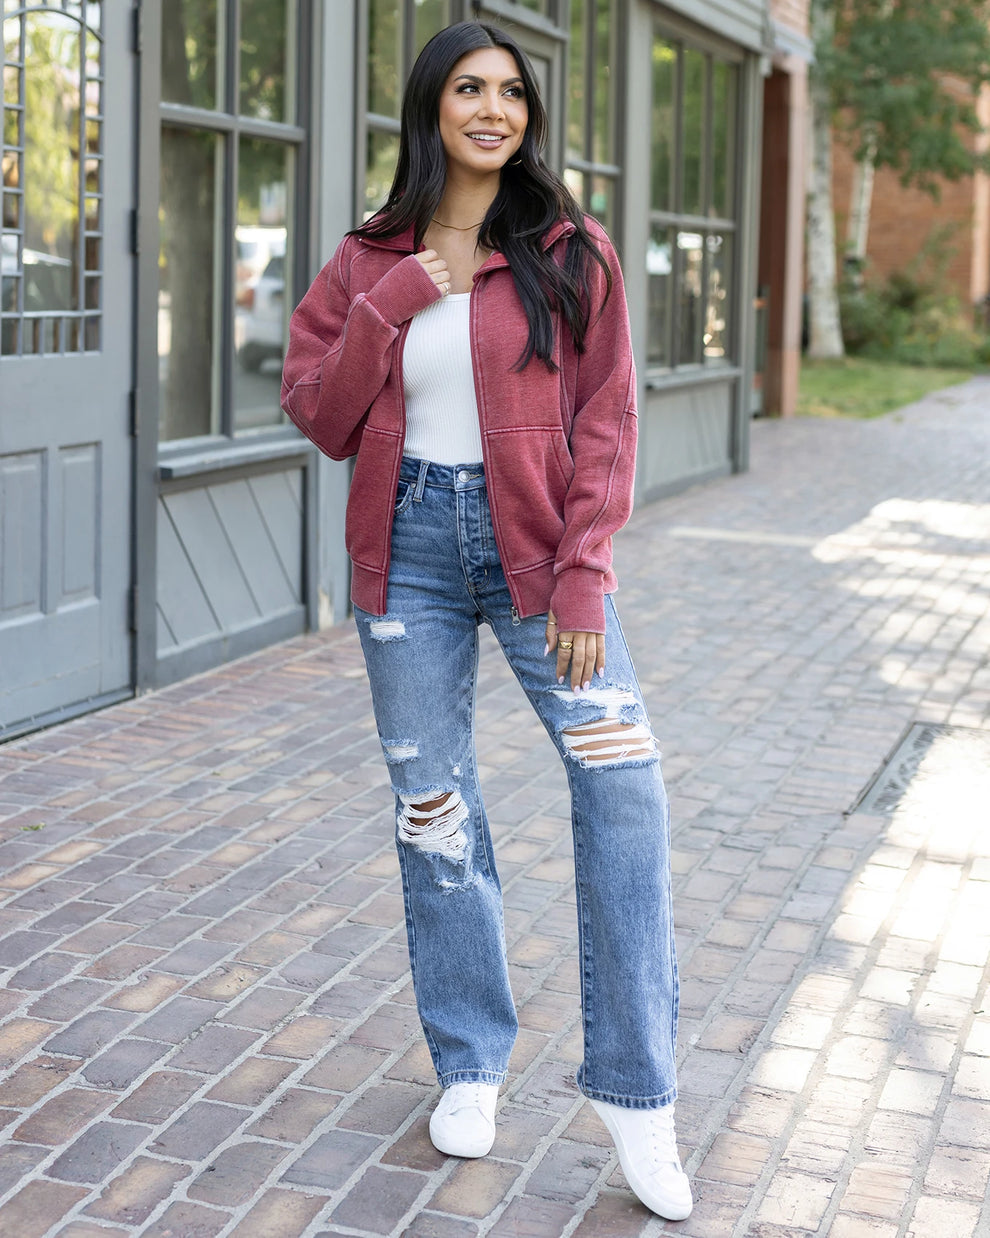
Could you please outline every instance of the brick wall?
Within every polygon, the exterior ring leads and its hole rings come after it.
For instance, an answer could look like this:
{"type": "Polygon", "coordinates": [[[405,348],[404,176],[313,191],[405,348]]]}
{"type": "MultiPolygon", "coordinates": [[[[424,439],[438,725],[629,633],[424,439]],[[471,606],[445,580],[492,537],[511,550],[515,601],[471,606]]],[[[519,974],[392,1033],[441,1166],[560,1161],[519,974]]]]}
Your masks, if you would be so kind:
{"type": "MultiPolygon", "coordinates": [[[[943,181],[938,202],[923,191],[901,187],[896,174],[887,168],[876,173],[868,244],[867,278],[880,280],[907,267],[926,243],[940,233],[951,232],[944,244],[953,252],[944,277],[948,289],[967,304],[986,293],[986,272],[980,288],[979,272],[974,272],[974,179],[970,177],[954,183],[943,181]]],[[[841,253],[844,247],[853,172],[851,149],[838,137],[834,146],[834,198],[837,221],[837,242],[841,253]]]]}
{"type": "MultiPolygon", "coordinates": [[[[876,174],[868,246],[868,277],[881,278],[905,268],[927,241],[950,253],[945,275],[946,287],[964,303],[976,304],[990,293],[990,178],[984,173],[955,182],[941,180],[938,200],[921,191],[902,187],[896,174],[885,168],[876,174]]],[[[833,182],[839,251],[843,250],[853,174],[851,147],[836,133],[833,182]]],[[[977,149],[990,150],[990,88],[984,86],[975,106],[984,131],[974,139],[977,149]]],[[[967,87],[959,80],[947,79],[943,84],[961,96],[967,94],[967,87]]]]}

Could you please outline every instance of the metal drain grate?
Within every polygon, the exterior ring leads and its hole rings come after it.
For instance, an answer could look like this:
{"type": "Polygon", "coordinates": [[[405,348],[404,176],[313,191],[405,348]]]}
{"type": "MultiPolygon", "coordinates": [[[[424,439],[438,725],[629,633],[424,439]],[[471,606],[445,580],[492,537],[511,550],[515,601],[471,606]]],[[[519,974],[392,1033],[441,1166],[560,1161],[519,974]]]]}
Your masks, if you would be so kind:
{"type": "Polygon", "coordinates": [[[990,731],[941,724],[915,723],[908,730],[895,750],[864,790],[850,811],[860,810],[876,814],[891,813],[896,810],[910,787],[916,786],[919,780],[951,778],[957,774],[990,771],[990,731]]]}

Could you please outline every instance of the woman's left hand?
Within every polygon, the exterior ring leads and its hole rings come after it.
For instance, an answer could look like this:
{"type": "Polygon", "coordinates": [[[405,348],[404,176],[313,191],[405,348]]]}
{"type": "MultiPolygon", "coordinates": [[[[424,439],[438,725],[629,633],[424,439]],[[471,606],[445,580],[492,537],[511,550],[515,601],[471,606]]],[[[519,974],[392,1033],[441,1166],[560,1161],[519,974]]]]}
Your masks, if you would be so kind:
{"type": "Polygon", "coordinates": [[[590,689],[593,675],[597,672],[600,676],[604,674],[605,658],[605,638],[603,634],[591,632],[558,631],[554,613],[549,611],[546,629],[546,653],[557,651],[557,675],[559,683],[563,683],[570,667],[570,681],[573,692],[590,689]]]}

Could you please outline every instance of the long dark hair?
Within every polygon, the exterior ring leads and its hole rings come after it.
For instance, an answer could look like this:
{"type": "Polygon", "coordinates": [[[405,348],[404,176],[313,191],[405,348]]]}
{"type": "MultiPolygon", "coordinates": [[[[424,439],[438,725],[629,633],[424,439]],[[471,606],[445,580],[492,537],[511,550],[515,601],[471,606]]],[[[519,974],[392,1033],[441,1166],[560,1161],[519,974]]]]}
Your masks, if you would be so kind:
{"type": "Polygon", "coordinates": [[[469,52],[494,47],[506,49],[516,61],[528,104],[528,122],[518,154],[502,169],[500,187],[479,229],[479,244],[505,254],[529,324],[528,342],[515,367],[522,370],[535,355],[555,371],[553,310],[559,310],[572,335],[576,349],[582,352],[590,313],[590,263],[597,262],[603,270],[608,292],[612,283],[610,267],[589,234],[581,210],[567,186],[545,164],[541,154],[548,132],[547,116],[532,67],[521,48],[505,31],[485,23],[466,20],[443,29],[424,46],[410,74],[402,105],[400,146],[396,173],[385,205],[354,235],[389,239],[414,226],[414,243],[418,247],[443,197],[446,175],[446,158],[439,130],[439,101],[445,84],[456,63],[469,52]],[[547,232],[561,219],[570,220],[575,229],[567,244],[563,264],[558,263],[544,245],[547,232]]]}

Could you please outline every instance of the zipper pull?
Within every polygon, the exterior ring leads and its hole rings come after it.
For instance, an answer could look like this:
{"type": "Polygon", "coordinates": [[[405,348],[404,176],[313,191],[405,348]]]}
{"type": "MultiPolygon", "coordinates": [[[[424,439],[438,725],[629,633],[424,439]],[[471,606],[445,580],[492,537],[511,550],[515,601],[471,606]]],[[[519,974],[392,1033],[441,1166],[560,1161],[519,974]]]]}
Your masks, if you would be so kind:
{"type": "Polygon", "coordinates": [[[521,620],[517,608],[513,605],[511,609],[512,622],[513,626],[520,626],[521,620]]]}

